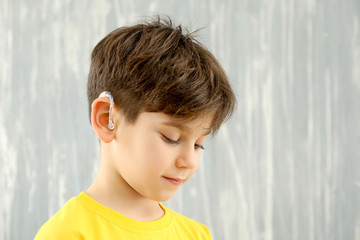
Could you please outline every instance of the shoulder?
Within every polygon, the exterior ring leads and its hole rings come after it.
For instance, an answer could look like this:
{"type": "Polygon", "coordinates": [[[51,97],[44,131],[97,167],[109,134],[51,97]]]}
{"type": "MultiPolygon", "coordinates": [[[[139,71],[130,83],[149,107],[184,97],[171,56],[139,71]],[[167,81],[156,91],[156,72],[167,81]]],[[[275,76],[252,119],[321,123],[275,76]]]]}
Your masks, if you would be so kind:
{"type": "Polygon", "coordinates": [[[59,239],[84,239],[79,232],[74,231],[77,227],[79,218],[81,214],[82,210],[81,209],[81,205],[78,200],[77,197],[73,197],[54,215],[40,228],[34,240],[50,239],[54,240],[59,239]]]}
{"type": "Polygon", "coordinates": [[[188,239],[212,239],[211,236],[210,232],[206,226],[194,220],[174,211],[168,208],[164,207],[168,213],[170,213],[173,217],[173,223],[176,228],[184,234],[184,236],[190,237],[192,237],[188,239]]]}

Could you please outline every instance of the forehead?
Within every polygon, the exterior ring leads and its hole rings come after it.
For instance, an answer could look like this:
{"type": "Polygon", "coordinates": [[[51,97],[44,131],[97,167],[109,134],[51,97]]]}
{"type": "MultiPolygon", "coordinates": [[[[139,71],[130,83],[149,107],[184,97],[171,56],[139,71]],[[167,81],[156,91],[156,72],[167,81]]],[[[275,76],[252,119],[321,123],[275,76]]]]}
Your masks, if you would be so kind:
{"type": "Polygon", "coordinates": [[[180,118],[174,117],[170,115],[158,112],[144,112],[140,114],[139,119],[141,122],[145,121],[150,124],[160,125],[165,126],[174,127],[179,129],[182,131],[187,132],[200,131],[206,135],[210,134],[212,129],[211,127],[212,119],[212,115],[207,115],[201,116],[194,118],[180,118]]]}

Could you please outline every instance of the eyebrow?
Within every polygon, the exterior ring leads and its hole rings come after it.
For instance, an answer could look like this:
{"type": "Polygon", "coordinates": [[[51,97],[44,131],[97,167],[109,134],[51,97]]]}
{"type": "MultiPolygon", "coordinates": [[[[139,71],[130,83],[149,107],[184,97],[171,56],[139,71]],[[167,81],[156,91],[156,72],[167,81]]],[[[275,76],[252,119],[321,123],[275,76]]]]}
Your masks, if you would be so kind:
{"type": "MultiPolygon", "coordinates": [[[[164,125],[178,128],[179,129],[182,131],[190,131],[190,128],[182,124],[175,122],[171,122],[171,121],[169,122],[163,122],[164,125]]],[[[207,131],[203,133],[203,136],[209,135],[211,132],[211,128],[203,128],[207,131]]]]}

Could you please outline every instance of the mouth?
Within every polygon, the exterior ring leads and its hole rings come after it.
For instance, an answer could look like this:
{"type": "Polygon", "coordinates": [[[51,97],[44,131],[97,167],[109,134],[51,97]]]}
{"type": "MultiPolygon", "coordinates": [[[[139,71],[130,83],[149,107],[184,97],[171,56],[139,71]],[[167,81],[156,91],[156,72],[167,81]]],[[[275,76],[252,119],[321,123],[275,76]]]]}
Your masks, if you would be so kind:
{"type": "Polygon", "coordinates": [[[165,177],[163,178],[172,184],[178,186],[182,184],[184,180],[179,178],[172,178],[163,176],[165,177]]]}

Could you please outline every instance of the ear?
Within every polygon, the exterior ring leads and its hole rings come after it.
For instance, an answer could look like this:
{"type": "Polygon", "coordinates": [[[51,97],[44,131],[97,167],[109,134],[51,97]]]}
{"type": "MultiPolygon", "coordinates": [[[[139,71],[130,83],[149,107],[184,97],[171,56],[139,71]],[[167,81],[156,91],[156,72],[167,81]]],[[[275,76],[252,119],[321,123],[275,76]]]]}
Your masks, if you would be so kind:
{"type": "MultiPolygon", "coordinates": [[[[114,139],[115,135],[115,129],[111,130],[108,127],[109,121],[109,117],[110,101],[108,98],[104,97],[100,97],[96,99],[95,99],[93,103],[92,104],[91,119],[91,123],[94,130],[98,137],[102,142],[109,143],[114,139]]],[[[115,111],[114,107],[112,111],[115,111]]]]}

